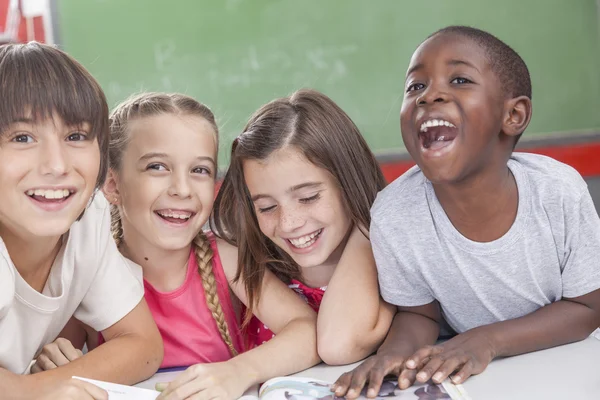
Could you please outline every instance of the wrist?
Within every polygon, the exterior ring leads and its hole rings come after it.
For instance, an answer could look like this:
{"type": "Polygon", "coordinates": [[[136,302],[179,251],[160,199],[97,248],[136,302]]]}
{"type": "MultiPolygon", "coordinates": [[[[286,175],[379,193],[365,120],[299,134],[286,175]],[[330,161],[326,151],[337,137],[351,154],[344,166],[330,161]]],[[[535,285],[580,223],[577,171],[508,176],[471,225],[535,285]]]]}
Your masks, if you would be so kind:
{"type": "Polygon", "coordinates": [[[414,354],[418,349],[415,345],[409,342],[405,341],[399,341],[395,343],[386,344],[385,342],[382,346],[380,346],[376,353],[377,355],[396,354],[400,354],[408,357],[414,354]]]}
{"type": "Polygon", "coordinates": [[[500,330],[495,328],[493,325],[489,325],[476,328],[479,334],[485,337],[489,347],[490,355],[491,360],[492,360],[498,357],[502,357],[505,353],[505,348],[500,330]]]}
{"type": "Polygon", "coordinates": [[[252,385],[260,383],[260,378],[258,369],[251,363],[244,359],[244,357],[237,356],[227,361],[226,362],[233,368],[235,376],[238,377],[238,381],[243,384],[245,390],[252,385]]]}

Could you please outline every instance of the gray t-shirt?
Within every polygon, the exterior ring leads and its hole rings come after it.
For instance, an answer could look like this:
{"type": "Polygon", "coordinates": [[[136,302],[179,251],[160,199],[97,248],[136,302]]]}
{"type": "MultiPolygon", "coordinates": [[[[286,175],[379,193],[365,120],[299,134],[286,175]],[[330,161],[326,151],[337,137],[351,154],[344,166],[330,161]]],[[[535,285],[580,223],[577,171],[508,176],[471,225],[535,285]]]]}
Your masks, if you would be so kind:
{"type": "Polygon", "coordinates": [[[485,243],[470,241],[456,230],[439,203],[432,186],[418,167],[414,167],[392,183],[379,194],[371,211],[372,217],[370,232],[382,296],[387,302],[400,306],[420,306],[438,299],[444,317],[455,331],[460,333],[478,326],[521,317],[564,297],[571,298],[584,295],[600,288],[600,221],[585,182],[573,168],[547,157],[533,154],[515,153],[507,163],[516,180],[519,196],[517,216],[510,230],[499,239],[485,243]]]}

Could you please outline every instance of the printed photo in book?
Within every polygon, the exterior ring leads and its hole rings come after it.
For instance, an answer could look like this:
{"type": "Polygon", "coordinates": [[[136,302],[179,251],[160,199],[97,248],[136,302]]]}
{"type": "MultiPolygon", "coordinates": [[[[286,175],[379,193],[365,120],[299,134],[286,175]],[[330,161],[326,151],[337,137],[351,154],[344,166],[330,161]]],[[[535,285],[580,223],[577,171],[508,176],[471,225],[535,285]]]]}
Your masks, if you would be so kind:
{"type": "MultiPolygon", "coordinates": [[[[330,391],[331,383],[312,378],[290,377],[282,377],[280,378],[274,378],[264,383],[260,388],[258,396],[260,400],[344,400],[337,397],[330,391]]],[[[469,399],[462,385],[454,385],[449,381],[445,382],[441,385],[430,383],[422,385],[416,385],[404,390],[398,389],[396,377],[384,381],[376,399],[379,400],[390,400],[394,399],[407,400],[467,400],[469,399]]],[[[366,387],[361,394],[360,399],[366,399],[366,387]]]]}

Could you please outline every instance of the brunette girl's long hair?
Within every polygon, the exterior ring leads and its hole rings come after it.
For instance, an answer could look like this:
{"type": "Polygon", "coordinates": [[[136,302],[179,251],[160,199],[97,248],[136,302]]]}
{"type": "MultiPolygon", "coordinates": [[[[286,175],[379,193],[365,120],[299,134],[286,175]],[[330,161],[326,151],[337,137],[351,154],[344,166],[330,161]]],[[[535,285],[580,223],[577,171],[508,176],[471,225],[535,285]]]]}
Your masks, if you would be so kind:
{"type": "Polygon", "coordinates": [[[210,223],[214,233],[238,248],[238,270],[236,278],[244,283],[249,302],[249,312],[245,315],[247,324],[259,299],[262,280],[266,268],[274,272],[283,282],[301,278],[300,268],[286,252],[277,246],[261,232],[244,176],[243,165],[245,160],[264,160],[275,151],[287,147],[297,149],[313,164],[330,172],[341,191],[343,202],[354,225],[362,229],[365,236],[370,223],[370,209],[378,192],[385,187],[385,179],[373,154],[357,127],[346,113],[327,96],[314,90],[302,89],[288,97],[277,99],[261,107],[250,119],[243,131],[232,144],[230,165],[216,199],[210,223]]]}

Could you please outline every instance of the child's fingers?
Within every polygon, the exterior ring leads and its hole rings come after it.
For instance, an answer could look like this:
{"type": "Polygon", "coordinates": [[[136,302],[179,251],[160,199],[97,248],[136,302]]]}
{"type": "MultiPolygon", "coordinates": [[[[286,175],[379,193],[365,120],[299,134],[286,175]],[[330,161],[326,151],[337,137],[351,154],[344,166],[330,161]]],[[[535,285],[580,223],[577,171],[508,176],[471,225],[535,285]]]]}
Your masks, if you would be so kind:
{"type": "Polygon", "coordinates": [[[399,375],[398,378],[398,387],[403,390],[408,388],[413,385],[416,379],[417,370],[415,370],[403,369],[399,375]]]}
{"type": "MultiPolygon", "coordinates": [[[[160,383],[156,385],[156,389],[162,392],[157,399],[177,399],[181,398],[184,399],[190,396],[182,397],[182,392],[186,393],[200,384],[203,380],[199,379],[202,373],[203,367],[199,364],[189,367],[189,368],[168,384],[160,383]],[[185,388],[182,388],[191,382],[194,382],[194,384],[185,388]]],[[[200,389],[190,392],[190,394],[197,393],[200,389]]]]}
{"type": "MultiPolygon", "coordinates": [[[[210,391],[207,391],[207,386],[203,380],[199,379],[194,379],[170,391],[169,393],[164,392],[156,399],[175,400],[183,400],[193,398],[205,398],[209,399],[211,398],[206,396],[210,394],[210,391]]],[[[172,383],[169,387],[171,388],[172,383]]]]}
{"type": "Polygon", "coordinates": [[[420,369],[416,376],[417,381],[424,383],[428,381],[438,370],[442,365],[444,361],[438,357],[432,357],[425,365],[425,366],[420,369]]]}
{"type": "Polygon", "coordinates": [[[366,360],[353,370],[342,374],[338,380],[333,384],[332,389],[336,397],[340,397],[345,396],[350,399],[357,398],[366,381],[371,368],[376,365],[375,359],[373,357],[366,360]]]}
{"type": "Polygon", "coordinates": [[[408,359],[405,364],[405,367],[409,369],[417,369],[421,365],[425,363],[427,359],[430,359],[436,355],[442,352],[441,347],[437,346],[425,346],[417,351],[410,357],[408,359]]]}
{"type": "Polygon", "coordinates": [[[57,366],[49,357],[44,354],[40,354],[37,359],[35,365],[39,366],[38,367],[41,371],[45,371],[57,368],[57,366]]]}
{"type": "Polygon", "coordinates": [[[61,353],[65,356],[68,361],[72,361],[78,358],[82,355],[82,352],[75,348],[69,340],[63,338],[59,338],[55,341],[61,353]]]}
{"type": "Polygon", "coordinates": [[[403,360],[395,360],[395,362],[391,362],[387,365],[377,365],[372,368],[369,374],[369,378],[368,379],[369,383],[367,391],[367,398],[374,398],[378,395],[384,378],[387,375],[394,372],[403,362],[403,360]]]}
{"type": "Polygon", "coordinates": [[[459,368],[464,362],[456,357],[452,357],[444,362],[438,370],[434,374],[432,377],[433,383],[439,384],[447,378],[451,374],[459,368]]]}
{"type": "Polygon", "coordinates": [[[352,374],[356,371],[350,371],[341,375],[335,382],[332,386],[331,389],[335,394],[338,397],[344,396],[349,388],[352,377],[352,374]]]}
{"type": "Polygon", "coordinates": [[[69,361],[62,352],[58,345],[56,341],[51,343],[44,346],[38,360],[41,359],[46,358],[52,362],[52,364],[48,364],[45,359],[43,360],[45,364],[42,365],[43,368],[46,363],[51,369],[53,363],[57,367],[69,363],[69,361]]]}
{"type": "Polygon", "coordinates": [[[74,379],[75,383],[74,384],[81,388],[87,393],[95,400],[108,400],[108,393],[104,390],[95,385],[85,381],[74,379]]]}
{"type": "Polygon", "coordinates": [[[166,398],[171,392],[184,384],[194,379],[195,377],[190,367],[181,374],[177,376],[177,378],[170,382],[166,382],[158,383],[155,386],[157,391],[162,392],[158,399],[166,398]]]}
{"type": "Polygon", "coordinates": [[[456,384],[461,384],[473,374],[474,370],[474,366],[473,362],[469,360],[462,367],[459,371],[458,373],[451,377],[452,382],[456,384]]]}

